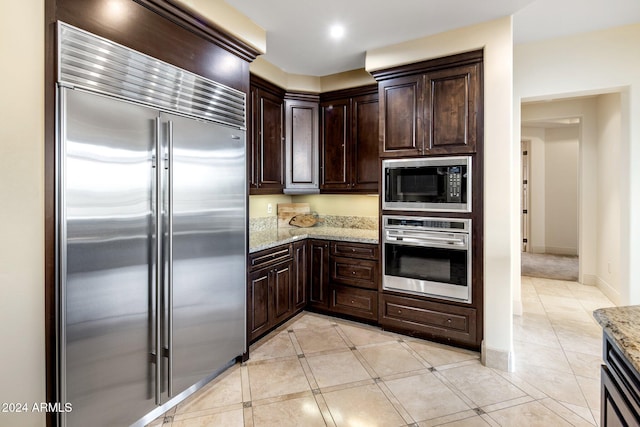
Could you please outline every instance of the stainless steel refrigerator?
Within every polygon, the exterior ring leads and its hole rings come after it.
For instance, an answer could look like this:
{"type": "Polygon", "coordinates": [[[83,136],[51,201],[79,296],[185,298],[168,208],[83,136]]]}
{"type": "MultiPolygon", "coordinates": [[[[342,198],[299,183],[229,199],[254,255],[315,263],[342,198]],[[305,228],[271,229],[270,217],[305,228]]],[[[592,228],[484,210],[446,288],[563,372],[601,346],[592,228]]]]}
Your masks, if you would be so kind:
{"type": "MultiPolygon", "coordinates": [[[[112,95],[95,76],[97,91],[83,87],[84,77],[74,81],[74,53],[64,54],[64,49],[78,50],[70,40],[91,36],[67,28],[62,36],[61,79],[59,90],[58,182],[57,186],[59,271],[59,393],[61,400],[72,405],[72,411],[62,415],[61,424],[71,426],[121,426],[148,422],[170,405],[196,390],[235,361],[246,349],[245,304],[246,232],[247,218],[245,129],[241,126],[222,123],[112,95]]],[[[211,94],[211,103],[233,103],[235,94],[227,99],[214,90],[211,94]]],[[[122,47],[109,44],[115,62],[122,47]]],[[[103,82],[113,80],[113,74],[104,73],[103,82]]],[[[106,49],[99,42],[96,49],[106,49]]]]}

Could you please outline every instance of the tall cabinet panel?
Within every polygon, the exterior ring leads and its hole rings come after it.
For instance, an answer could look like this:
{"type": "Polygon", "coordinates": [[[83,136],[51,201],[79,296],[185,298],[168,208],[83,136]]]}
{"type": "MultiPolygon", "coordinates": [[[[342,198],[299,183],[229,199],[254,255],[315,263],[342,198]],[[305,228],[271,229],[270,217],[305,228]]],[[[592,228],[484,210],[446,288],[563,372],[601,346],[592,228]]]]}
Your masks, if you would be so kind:
{"type": "Polygon", "coordinates": [[[250,147],[250,165],[249,184],[250,194],[277,194],[282,193],[285,184],[284,143],[284,91],[268,82],[256,76],[251,76],[250,127],[251,142],[250,147]]]}
{"type": "Polygon", "coordinates": [[[64,351],[62,357],[63,389],[66,393],[66,402],[73,403],[73,411],[67,414],[68,425],[92,425],[96,419],[109,425],[127,425],[154,408],[155,402],[150,392],[157,382],[149,358],[156,344],[150,325],[156,321],[149,307],[154,305],[155,295],[153,287],[155,258],[154,184],[152,162],[155,152],[155,122],[159,113],[155,110],[75,90],[62,90],[60,168],[65,172],[60,178],[61,227],[60,231],[61,271],[62,336],[64,351]]]}
{"type": "Polygon", "coordinates": [[[368,95],[357,96],[352,99],[352,164],[353,162],[351,182],[354,190],[366,190],[377,192],[380,172],[379,161],[379,103],[377,94],[370,94],[368,95]]]}
{"type": "Polygon", "coordinates": [[[322,103],[321,107],[322,121],[322,145],[323,149],[322,164],[322,189],[325,190],[333,189],[342,190],[350,188],[348,164],[348,153],[349,109],[349,99],[322,103]]]}

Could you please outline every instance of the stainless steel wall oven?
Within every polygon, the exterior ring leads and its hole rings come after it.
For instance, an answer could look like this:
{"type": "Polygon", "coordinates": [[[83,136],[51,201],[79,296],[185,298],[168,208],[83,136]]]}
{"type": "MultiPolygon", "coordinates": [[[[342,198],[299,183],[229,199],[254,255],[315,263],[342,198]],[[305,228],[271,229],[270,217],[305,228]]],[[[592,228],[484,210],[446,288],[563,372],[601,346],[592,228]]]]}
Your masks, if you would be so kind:
{"type": "Polygon", "coordinates": [[[470,219],[429,217],[415,217],[388,215],[383,215],[382,239],[383,243],[383,290],[393,291],[467,303],[471,303],[472,295],[472,255],[470,238],[472,222],[470,219]]]}

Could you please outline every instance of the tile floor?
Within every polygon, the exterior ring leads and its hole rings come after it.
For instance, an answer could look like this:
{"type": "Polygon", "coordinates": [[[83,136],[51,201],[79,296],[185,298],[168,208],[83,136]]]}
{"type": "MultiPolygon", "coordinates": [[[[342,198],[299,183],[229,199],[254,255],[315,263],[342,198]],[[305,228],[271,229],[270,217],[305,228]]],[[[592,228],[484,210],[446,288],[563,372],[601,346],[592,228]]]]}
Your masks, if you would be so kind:
{"type": "Polygon", "coordinates": [[[516,371],[510,374],[481,366],[477,353],[382,331],[377,328],[330,317],[304,312],[252,346],[248,363],[236,365],[150,425],[154,427],[230,426],[310,426],[364,427],[369,426],[542,426],[596,426],[599,419],[599,372],[601,345],[601,330],[590,315],[593,309],[613,305],[597,288],[572,282],[522,277],[523,315],[514,317],[516,371]]]}

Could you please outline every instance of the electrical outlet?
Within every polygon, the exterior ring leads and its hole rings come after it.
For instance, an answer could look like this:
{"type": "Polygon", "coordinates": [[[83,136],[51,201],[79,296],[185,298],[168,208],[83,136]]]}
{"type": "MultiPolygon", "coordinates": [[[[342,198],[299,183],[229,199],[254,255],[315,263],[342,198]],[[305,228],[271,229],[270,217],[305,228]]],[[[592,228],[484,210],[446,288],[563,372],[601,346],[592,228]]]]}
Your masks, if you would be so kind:
{"type": "Polygon", "coordinates": [[[268,203],[267,208],[267,213],[270,214],[273,212],[273,207],[271,203],[268,203]]]}

